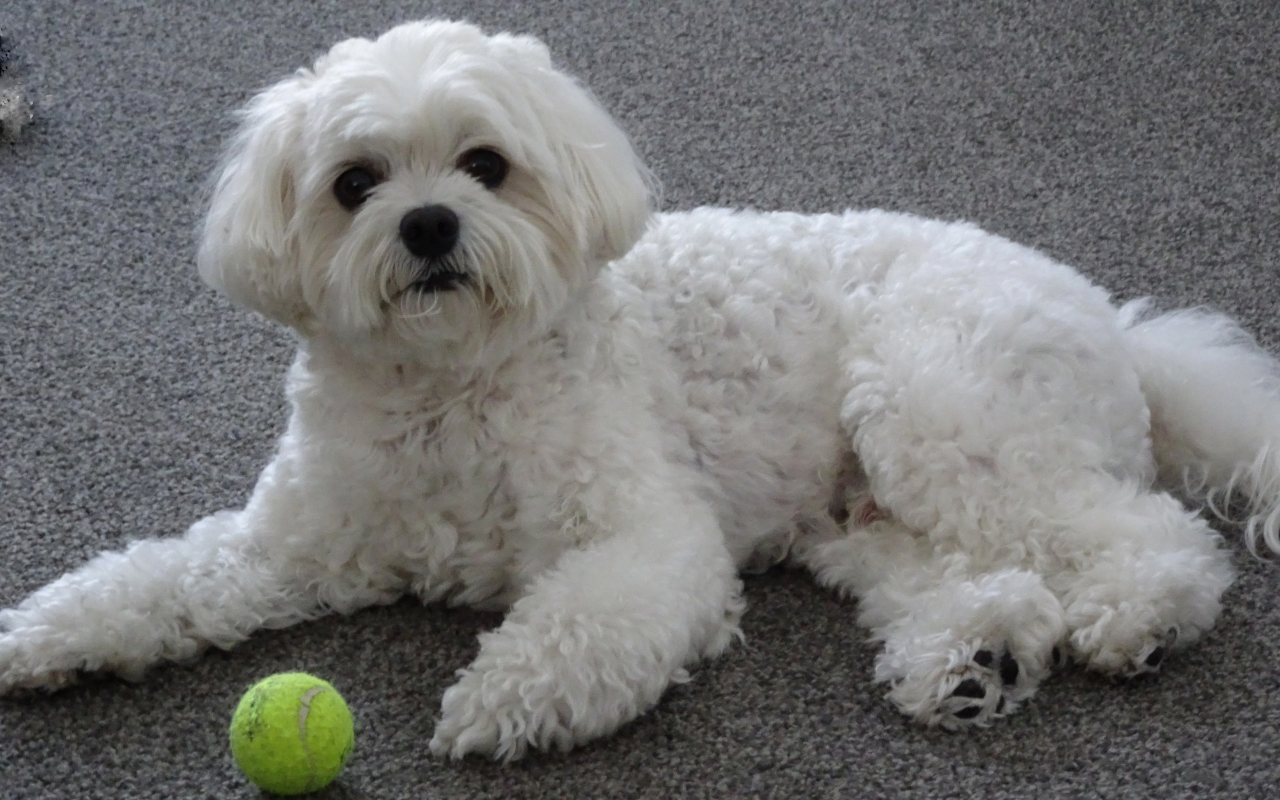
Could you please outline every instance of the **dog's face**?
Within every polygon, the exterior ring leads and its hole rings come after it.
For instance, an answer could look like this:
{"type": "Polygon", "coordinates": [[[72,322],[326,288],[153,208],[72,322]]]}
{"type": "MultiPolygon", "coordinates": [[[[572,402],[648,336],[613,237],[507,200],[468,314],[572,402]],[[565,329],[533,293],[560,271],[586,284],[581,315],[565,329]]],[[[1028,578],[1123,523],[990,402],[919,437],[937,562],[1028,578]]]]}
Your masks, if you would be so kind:
{"type": "Polygon", "coordinates": [[[310,336],[324,336],[427,361],[481,357],[501,337],[525,337],[556,315],[571,294],[634,244],[650,214],[650,195],[645,173],[622,132],[583,88],[553,68],[544,45],[528,37],[487,36],[467,24],[440,22],[403,24],[373,41],[358,38],[340,43],[314,65],[266,90],[249,103],[213,192],[198,258],[202,277],[235,299],[310,336]]]}

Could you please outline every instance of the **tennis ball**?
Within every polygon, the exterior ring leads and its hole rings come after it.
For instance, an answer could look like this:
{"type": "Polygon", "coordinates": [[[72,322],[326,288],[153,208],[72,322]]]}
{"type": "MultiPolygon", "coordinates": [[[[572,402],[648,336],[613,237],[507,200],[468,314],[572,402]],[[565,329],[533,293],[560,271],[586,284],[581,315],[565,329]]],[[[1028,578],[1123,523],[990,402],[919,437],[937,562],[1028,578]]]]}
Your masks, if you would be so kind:
{"type": "Polygon", "coordinates": [[[342,769],[354,746],[353,718],[343,698],[330,683],[306,673],[293,672],[272,675],[256,683],[243,695],[232,717],[229,734],[232,754],[236,764],[251,781],[264,790],[279,795],[295,795],[319,790],[334,780],[342,769]]]}

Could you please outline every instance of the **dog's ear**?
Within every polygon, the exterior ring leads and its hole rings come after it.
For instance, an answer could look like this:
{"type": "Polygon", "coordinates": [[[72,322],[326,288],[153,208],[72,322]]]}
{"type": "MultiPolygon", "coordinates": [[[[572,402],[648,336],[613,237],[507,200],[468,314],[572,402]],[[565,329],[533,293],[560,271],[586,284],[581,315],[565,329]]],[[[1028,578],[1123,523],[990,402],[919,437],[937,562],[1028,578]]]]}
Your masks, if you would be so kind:
{"type": "Polygon", "coordinates": [[[302,292],[296,238],[291,230],[296,201],[295,173],[303,115],[305,94],[315,77],[309,71],[302,71],[254,96],[241,113],[241,123],[226,152],[208,204],[198,254],[198,268],[203,280],[230,298],[284,324],[303,330],[310,316],[302,292]]]}
{"type": "Polygon", "coordinates": [[[500,35],[491,40],[496,49],[517,62],[520,72],[534,85],[529,97],[543,106],[538,114],[548,128],[546,137],[565,173],[561,177],[575,207],[567,211],[585,222],[586,254],[599,265],[623,256],[639,238],[653,213],[655,202],[655,184],[626,135],[590,91],[572,77],[555,69],[546,45],[533,37],[500,35]]]}
{"type": "Polygon", "coordinates": [[[629,139],[612,118],[586,89],[580,87],[574,101],[562,107],[564,162],[568,167],[570,182],[587,216],[588,253],[601,264],[624,256],[641,236],[654,211],[655,197],[653,178],[636,153],[629,139]]]}

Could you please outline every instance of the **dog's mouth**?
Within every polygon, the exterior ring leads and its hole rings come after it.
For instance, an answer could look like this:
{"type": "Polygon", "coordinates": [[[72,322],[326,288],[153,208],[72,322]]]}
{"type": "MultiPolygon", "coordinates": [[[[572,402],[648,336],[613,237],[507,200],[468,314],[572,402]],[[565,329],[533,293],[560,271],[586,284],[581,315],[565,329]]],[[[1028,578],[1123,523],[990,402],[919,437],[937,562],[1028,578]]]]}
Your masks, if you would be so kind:
{"type": "Polygon", "coordinates": [[[469,274],[449,269],[433,269],[407,286],[407,291],[431,293],[450,291],[469,284],[471,280],[469,274]]]}

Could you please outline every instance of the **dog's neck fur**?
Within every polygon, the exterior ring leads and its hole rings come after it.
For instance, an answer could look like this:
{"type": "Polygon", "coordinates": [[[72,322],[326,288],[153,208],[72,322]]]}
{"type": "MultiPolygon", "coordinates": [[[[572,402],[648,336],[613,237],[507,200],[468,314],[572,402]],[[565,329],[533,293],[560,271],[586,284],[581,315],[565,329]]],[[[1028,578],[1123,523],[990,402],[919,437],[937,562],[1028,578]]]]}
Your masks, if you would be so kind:
{"type": "Polygon", "coordinates": [[[290,395],[299,401],[312,383],[320,392],[315,398],[328,403],[335,395],[334,388],[341,388],[341,394],[362,409],[374,413],[412,412],[429,416],[503,391],[504,385],[518,386],[538,362],[551,358],[591,358],[602,336],[609,335],[609,327],[599,325],[583,312],[586,295],[608,291],[594,280],[551,319],[536,325],[525,321],[495,332],[484,341],[483,349],[447,346],[445,354],[417,352],[406,346],[391,348],[355,345],[330,336],[316,335],[300,338],[298,357],[290,381],[290,395]]]}

